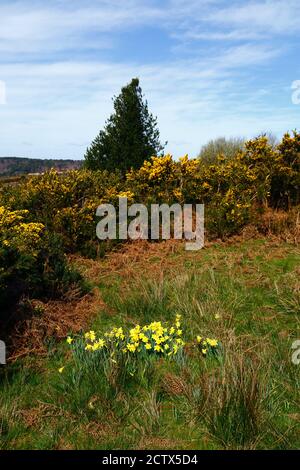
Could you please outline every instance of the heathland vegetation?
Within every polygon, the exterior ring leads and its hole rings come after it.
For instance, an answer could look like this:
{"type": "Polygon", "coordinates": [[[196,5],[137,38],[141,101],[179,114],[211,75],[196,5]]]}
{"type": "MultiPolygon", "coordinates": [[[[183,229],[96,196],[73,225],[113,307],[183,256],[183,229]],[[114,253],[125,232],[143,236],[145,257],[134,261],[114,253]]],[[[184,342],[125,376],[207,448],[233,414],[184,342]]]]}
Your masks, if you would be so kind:
{"type": "Polygon", "coordinates": [[[299,368],[291,360],[291,343],[299,334],[300,292],[299,279],[300,134],[295,131],[284,135],[276,145],[265,135],[246,141],[222,142],[203,150],[202,158],[174,160],[171,155],[152,155],[162,151],[155,120],[143,101],[138,81],[133,80],[115,101],[115,114],[87,151],[84,168],[60,173],[54,170],[35,176],[29,176],[12,185],[0,186],[0,314],[1,332],[7,343],[9,364],[0,370],[0,447],[5,448],[277,448],[299,447],[299,368]],[[198,252],[186,253],[181,242],[99,241],[96,237],[96,209],[100,203],[116,203],[125,195],[131,203],[205,203],[206,247],[198,252]]]}

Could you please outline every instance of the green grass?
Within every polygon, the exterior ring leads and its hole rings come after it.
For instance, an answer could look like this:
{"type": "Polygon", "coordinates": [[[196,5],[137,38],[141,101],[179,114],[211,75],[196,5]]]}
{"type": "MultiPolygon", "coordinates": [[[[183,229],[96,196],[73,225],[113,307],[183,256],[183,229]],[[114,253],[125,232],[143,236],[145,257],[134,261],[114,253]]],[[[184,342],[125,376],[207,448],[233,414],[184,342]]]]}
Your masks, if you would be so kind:
{"type": "Polygon", "coordinates": [[[186,252],[180,249],[167,255],[157,253],[149,259],[136,261],[130,275],[124,270],[110,270],[110,259],[101,261],[104,275],[92,281],[100,289],[105,305],[91,325],[96,330],[104,331],[114,326],[129,327],[155,320],[172,321],[176,313],[182,314],[185,339],[192,341],[197,334],[218,338],[222,345],[222,356],[204,358],[188,351],[181,361],[155,361],[144,370],[132,377],[125,374],[120,363],[106,370],[100,361],[71,358],[66,343],[60,344],[57,350],[50,350],[47,358],[29,357],[1,369],[0,396],[0,449],[128,449],[132,448],[191,449],[291,449],[300,447],[299,422],[299,401],[300,367],[291,362],[291,346],[293,341],[300,338],[299,248],[293,245],[268,243],[263,239],[230,245],[215,245],[196,253],[186,252]],[[60,366],[65,366],[63,374],[57,373],[60,366]]]}

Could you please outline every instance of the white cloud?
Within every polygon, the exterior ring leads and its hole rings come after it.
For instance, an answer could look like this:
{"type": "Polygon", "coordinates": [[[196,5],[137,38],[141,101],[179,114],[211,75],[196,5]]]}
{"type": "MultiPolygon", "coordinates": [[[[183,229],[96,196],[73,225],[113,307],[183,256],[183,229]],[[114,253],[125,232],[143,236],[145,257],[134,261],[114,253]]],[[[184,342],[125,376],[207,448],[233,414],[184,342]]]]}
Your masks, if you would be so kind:
{"type": "Polygon", "coordinates": [[[195,31],[187,31],[185,35],[185,39],[197,40],[220,41],[230,41],[255,40],[264,39],[268,36],[264,33],[260,33],[251,31],[235,30],[227,32],[209,31],[204,31],[202,30],[198,32],[194,30],[195,31]]]}
{"type": "Polygon", "coordinates": [[[221,24],[237,26],[239,27],[243,26],[246,31],[253,31],[257,30],[261,32],[273,33],[292,33],[299,30],[300,24],[300,5],[298,0],[268,0],[261,2],[254,1],[247,2],[242,5],[238,4],[212,12],[207,19],[209,21],[221,24]]]}
{"type": "Polygon", "coordinates": [[[163,10],[143,5],[138,0],[129,0],[125,2],[118,0],[108,2],[104,1],[82,3],[74,2],[72,8],[66,8],[67,2],[59,2],[35,3],[24,1],[0,5],[1,28],[0,33],[0,51],[11,53],[30,53],[40,51],[54,51],[81,48],[96,48],[109,47],[111,40],[107,37],[107,33],[113,33],[117,30],[120,31],[159,20],[163,14],[163,10]],[[98,33],[97,41],[92,41],[87,38],[92,33],[98,33]]]}
{"type": "Polygon", "coordinates": [[[230,2],[223,0],[171,0],[163,2],[152,0],[88,0],[84,2],[78,0],[24,1],[1,2],[0,9],[1,26],[0,31],[0,79],[7,83],[7,105],[0,107],[0,154],[29,154],[33,156],[82,157],[84,149],[103,125],[112,110],[111,97],[119,92],[121,86],[135,76],[139,76],[151,110],[158,116],[162,140],[169,140],[169,150],[178,156],[187,152],[194,154],[206,140],[218,135],[252,134],[273,126],[275,131],[295,126],[298,108],[281,109],[279,118],[274,111],[276,105],[267,101],[277,91],[275,82],[273,91],[252,82],[251,67],[261,68],[269,65],[285,51],[286,45],[276,46],[269,41],[270,35],[297,32],[300,3],[294,0],[281,0],[230,2]],[[138,62],[130,59],[130,51],[123,61],[114,59],[115,34],[154,25],[168,35],[173,44],[180,45],[181,49],[173,50],[166,59],[144,64],[142,54],[138,62]],[[111,50],[111,60],[84,54],[88,50],[107,49],[111,50]]]}
{"type": "MultiPolygon", "coordinates": [[[[4,76],[8,86],[9,109],[0,115],[1,129],[6,128],[8,137],[14,135],[21,142],[26,141],[28,135],[32,136],[30,141],[35,140],[36,148],[44,148],[44,156],[51,156],[53,151],[47,150],[47,145],[55,143],[56,149],[61,148],[61,152],[67,156],[82,155],[79,149],[69,145],[65,142],[79,143],[91,141],[102,126],[112,110],[111,96],[119,92],[120,87],[134,76],[139,76],[145,93],[150,100],[150,109],[158,116],[163,140],[168,140],[171,149],[177,156],[185,150],[177,143],[179,134],[191,140],[190,150],[195,153],[200,143],[199,129],[203,128],[204,123],[214,121],[216,115],[222,115],[230,91],[235,90],[237,95],[231,102],[234,109],[240,106],[238,91],[240,87],[235,80],[235,71],[252,64],[259,64],[273,57],[275,51],[264,48],[259,48],[248,45],[229,48],[222,54],[213,58],[204,58],[200,60],[184,60],[167,63],[162,69],[161,64],[143,65],[118,64],[87,62],[67,62],[48,64],[10,64],[0,66],[0,76],[4,76]]],[[[9,148],[9,141],[2,135],[1,140],[9,148]]],[[[241,93],[246,98],[249,92],[246,88],[241,93]]],[[[36,155],[34,145],[30,150],[32,155],[36,155]]],[[[60,152],[56,150],[58,157],[60,152]]]]}

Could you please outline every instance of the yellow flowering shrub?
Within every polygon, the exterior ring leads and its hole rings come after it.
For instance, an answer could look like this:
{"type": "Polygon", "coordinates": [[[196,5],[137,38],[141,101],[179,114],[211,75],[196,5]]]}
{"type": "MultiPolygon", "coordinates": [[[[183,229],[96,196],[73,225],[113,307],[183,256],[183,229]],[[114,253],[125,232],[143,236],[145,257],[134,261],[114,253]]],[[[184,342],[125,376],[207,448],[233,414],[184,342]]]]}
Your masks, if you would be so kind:
{"type": "Polygon", "coordinates": [[[115,203],[118,199],[118,194],[122,191],[119,174],[109,174],[105,171],[74,170],[61,174],[54,170],[52,170],[42,175],[29,177],[15,186],[8,186],[2,189],[2,195],[0,192],[0,199],[7,205],[15,209],[21,208],[29,211],[31,220],[35,222],[42,222],[48,231],[53,232],[61,236],[65,250],[73,252],[81,249],[85,243],[95,239],[96,222],[95,217],[96,209],[99,204],[107,202],[115,203]]]}
{"type": "Polygon", "coordinates": [[[277,161],[277,171],[273,176],[271,184],[271,202],[274,207],[288,209],[292,206],[300,204],[300,133],[294,131],[292,136],[288,133],[285,134],[281,142],[278,146],[277,161]]]}
{"type": "Polygon", "coordinates": [[[140,202],[148,203],[155,202],[161,202],[170,203],[174,198],[173,191],[178,188],[177,183],[177,177],[176,173],[177,163],[173,160],[171,155],[168,154],[162,157],[152,157],[150,161],[145,161],[141,168],[137,170],[132,170],[126,174],[126,186],[136,195],[136,199],[140,202]]]}
{"type": "Polygon", "coordinates": [[[222,237],[237,233],[251,220],[256,222],[258,209],[263,210],[268,206],[288,208],[300,202],[300,134],[294,131],[293,135],[286,134],[277,147],[272,146],[264,135],[245,143],[244,148],[229,160],[220,154],[211,165],[198,159],[191,159],[186,155],[175,162],[170,154],[159,157],[153,157],[139,168],[128,171],[126,177],[105,171],[74,170],[61,174],[53,170],[43,175],[26,178],[18,184],[0,188],[0,204],[16,210],[28,210],[29,222],[43,224],[47,230],[60,236],[66,251],[73,252],[80,251],[86,254],[98,254],[100,246],[106,246],[105,242],[99,242],[96,237],[96,208],[103,203],[110,203],[118,207],[118,198],[127,196],[129,203],[137,202],[146,204],[157,203],[205,203],[205,219],[207,236],[222,237]]]}
{"type": "Polygon", "coordinates": [[[78,282],[81,278],[77,273],[68,268],[61,244],[52,236],[48,234],[43,223],[30,221],[31,215],[28,210],[21,210],[13,211],[4,206],[0,206],[0,312],[9,313],[22,295],[32,295],[49,297],[60,295],[67,287],[69,283],[78,282]]]}
{"type": "Polygon", "coordinates": [[[36,261],[39,251],[42,246],[42,233],[44,229],[43,224],[37,223],[27,222],[28,211],[24,210],[12,211],[3,206],[0,206],[0,307],[5,306],[6,303],[14,297],[18,299],[18,292],[23,292],[24,278],[24,274],[29,272],[36,261]]]}
{"type": "Polygon", "coordinates": [[[11,211],[3,206],[0,206],[0,244],[8,248],[9,247],[16,249],[21,253],[32,253],[32,255],[36,255],[36,249],[37,249],[41,239],[41,233],[44,229],[44,225],[40,223],[25,222],[25,218],[27,217],[29,212],[26,210],[11,211]]]}

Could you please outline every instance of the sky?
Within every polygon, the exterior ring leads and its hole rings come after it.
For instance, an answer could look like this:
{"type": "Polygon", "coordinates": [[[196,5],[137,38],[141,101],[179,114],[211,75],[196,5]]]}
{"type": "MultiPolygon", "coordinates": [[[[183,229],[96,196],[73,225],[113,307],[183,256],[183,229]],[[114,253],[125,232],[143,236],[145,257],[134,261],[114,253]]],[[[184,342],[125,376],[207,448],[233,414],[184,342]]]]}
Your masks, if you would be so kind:
{"type": "Polygon", "coordinates": [[[251,138],[263,132],[272,132],[279,137],[286,131],[300,128],[300,100],[292,99],[300,80],[300,0],[56,0],[0,0],[0,156],[23,156],[39,158],[83,158],[86,148],[96,136],[113,110],[112,97],[134,77],[139,77],[141,86],[151,112],[157,117],[162,142],[168,141],[165,151],[173,154],[175,158],[187,154],[194,158],[206,142],[218,136],[251,138]]]}

